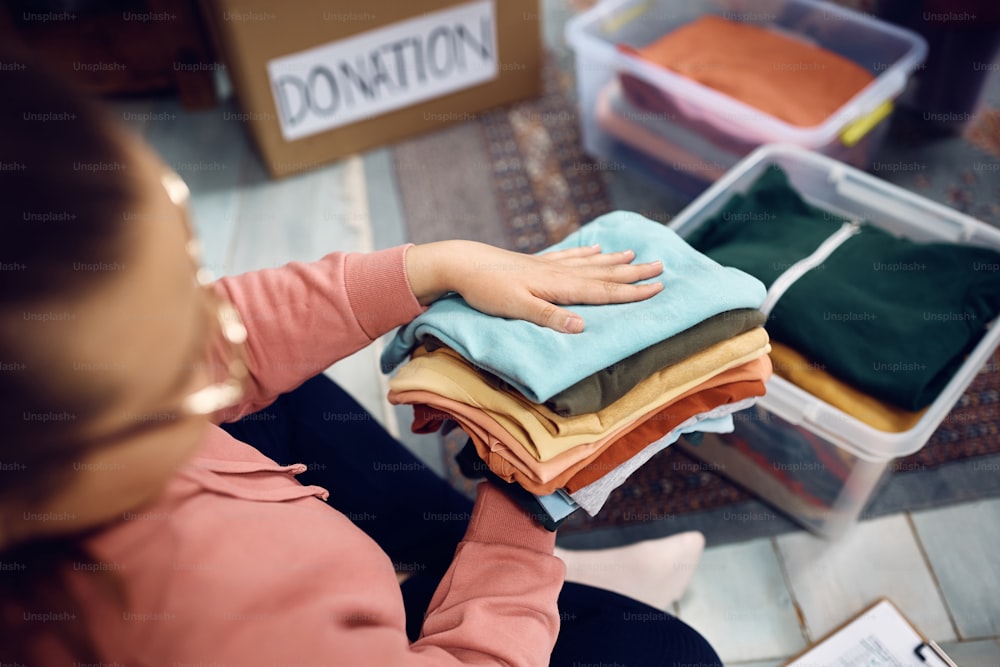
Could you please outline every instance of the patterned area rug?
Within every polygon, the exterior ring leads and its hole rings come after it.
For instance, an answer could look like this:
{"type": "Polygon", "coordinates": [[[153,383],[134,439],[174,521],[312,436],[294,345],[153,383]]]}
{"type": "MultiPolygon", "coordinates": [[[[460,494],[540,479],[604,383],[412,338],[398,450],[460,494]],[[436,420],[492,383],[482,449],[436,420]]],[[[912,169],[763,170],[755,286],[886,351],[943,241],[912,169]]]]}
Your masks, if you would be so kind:
{"type": "MultiPolygon", "coordinates": [[[[423,242],[447,238],[471,238],[530,253],[561,239],[581,224],[613,208],[632,208],[656,219],[668,220],[677,210],[656,210],[638,201],[619,201],[609,194],[624,176],[606,172],[581,150],[570,58],[557,48],[549,55],[544,96],[487,113],[459,126],[404,142],[393,148],[398,185],[411,241],[423,242]]],[[[987,483],[970,490],[960,483],[926,483],[921,477],[981,460],[978,473],[1000,466],[1000,358],[994,356],[925,447],[912,456],[894,462],[873,515],[1000,494],[1000,485],[987,483]]],[[[876,173],[882,177],[1000,227],[1000,110],[989,104],[981,108],[961,137],[921,144],[900,132],[893,133],[883,150],[886,160],[920,160],[931,167],[920,174],[876,173]]],[[[689,516],[687,527],[701,527],[697,517],[719,516],[719,509],[759,507],[751,494],[673,446],[654,458],[613,494],[601,514],[591,519],[579,511],[563,525],[560,535],[635,527],[635,516],[689,516]]],[[[442,437],[443,452],[452,482],[468,492],[473,486],[459,474],[452,458],[465,442],[464,435],[457,431],[442,437]]],[[[771,533],[791,529],[792,525],[779,520],[771,533]]],[[[658,534],[657,528],[642,531],[644,538],[658,534]]],[[[677,523],[662,532],[675,532],[677,523]]]]}
{"type": "Polygon", "coordinates": [[[408,229],[414,243],[451,238],[464,238],[489,242],[523,252],[536,252],[558,241],[588,221],[612,209],[601,173],[594,161],[582,152],[576,110],[567,93],[567,73],[550,58],[544,70],[545,92],[541,97],[478,115],[474,121],[397,144],[393,150],[396,176],[408,229]]]}

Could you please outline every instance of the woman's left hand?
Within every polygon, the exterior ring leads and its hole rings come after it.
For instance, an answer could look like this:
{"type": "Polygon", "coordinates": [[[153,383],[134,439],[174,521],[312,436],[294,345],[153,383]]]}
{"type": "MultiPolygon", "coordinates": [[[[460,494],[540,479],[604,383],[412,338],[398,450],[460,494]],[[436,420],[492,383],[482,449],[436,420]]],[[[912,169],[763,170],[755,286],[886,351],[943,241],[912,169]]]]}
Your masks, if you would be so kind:
{"type": "Polygon", "coordinates": [[[486,314],[529,321],[565,333],[580,333],[585,327],[582,317],[560,306],[576,304],[607,304],[633,302],[649,298],[661,291],[662,283],[632,284],[659,275],[663,268],[660,261],[633,265],[634,252],[602,253],[598,246],[581,247],[535,255],[513,252],[478,242],[455,240],[416,245],[409,248],[406,257],[406,268],[413,292],[421,304],[426,305],[448,292],[457,292],[473,307],[486,314]]]}

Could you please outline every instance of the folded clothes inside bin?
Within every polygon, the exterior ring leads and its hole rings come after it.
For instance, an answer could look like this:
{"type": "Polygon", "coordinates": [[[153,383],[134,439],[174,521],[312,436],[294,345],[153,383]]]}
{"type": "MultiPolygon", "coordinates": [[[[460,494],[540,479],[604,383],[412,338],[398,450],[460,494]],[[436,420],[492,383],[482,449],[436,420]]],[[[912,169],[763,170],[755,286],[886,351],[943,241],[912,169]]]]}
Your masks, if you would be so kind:
{"type": "Polygon", "coordinates": [[[1000,314],[1000,253],[989,248],[951,243],[921,243],[898,237],[859,220],[851,222],[807,203],[788,183],[787,175],[772,164],[744,194],[735,194],[718,212],[686,237],[690,244],[723,265],[736,267],[758,278],[768,286],[768,297],[761,309],[769,314],[767,329],[775,341],[785,343],[823,367],[825,371],[873,397],[906,410],[917,411],[932,403],[981,339],[989,323],[1000,314]]]}
{"type": "Polygon", "coordinates": [[[784,344],[773,340],[770,354],[775,373],[807,391],[814,396],[867,424],[882,431],[897,433],[908,431],[915,426],[928,409],[913,411],[903,409],[879,400],[865,393],[827,373],[823,363],[811,360],[784,344]]]}
{"type": "MultiPolygon", "coordinates": [[[[624,44],[617,45],[619,50],[719,91],[760,111],[795,126],[812,127],[822,123],[873,80],[874,76],[858,64],[826,49],[771,29],[732,21],[709,14],[674,30],[648,45],[637,48],[624,44]]],[[[636,106],[665,114],[687,115],[683,103],[633,74],[622,73],[621,80],[625,93],[636,106]]]]}
{"type": "Polygon", "coordinates": [[[863,169],[869,168],[889,128],[887,118],[910,76],[926,54],[926,44],[917,34],[823,0],[776,0],[763,3],[762,11],[738,12],[758,3],[711,0],[604,0],[567,22],[566,37],[575,54],[581,136],[585,150],[594,157],[626,166],[689,198],[701,193],[742,158],[763,144],[793,144],[863,169]],[[773,50],[730,35],[750,35],[778,46],[773,50]],[[675,64],[658,60],[662,47],[675,64]]]}
{"type": "Polygon", "coordinates": [[[707,255],[758,276],[769,288],[762,310],[771,314],[766,326],[771,335],[775,378],[768,382],[767,394],[751,409],[735,417],[733,434],[706,435],[698,447],[680,446],[814,532],[836,538],[859,517],[895,461],[924,448],[1000,344],[997,313],[1000,294],[1000,230],[816,152],[791,145],[770,144],[756,150],[676,217],[670,226],[707,255]],[[854,365],[858,375],[896,384],[895,391],[914,403],[934,397],[926,411],[890,407],[856,379],[845,381],[843,364],[854,365]],[[854,406],[837,400],[848,389],[854,406]]]}
{"type": "Polygon", "coordinates": [[[840,498],[850,473],[850,462],[841,459],[836,448],[808,431],[787,429],[774,420],[765,418],[757,411],[749,413],[751,418],[740,420],[740,428],[736,434],[727,437],[726,442],[764,471],[766,476],[771,478],[810,506],[818,508],[833,508],[840,498]]]}
{"type": "Polygon", "coordinates": [[[609,135],[675,169],[689,173],[705,182],[713,182],[724,175],[734,157],[732,151],[748,151],[754,144],[747,135],[744,142],[734,143],[734,135],[746,135],[746,130],[741,130],[736,123],[729,132],[705,130],[703,135],[690,131],[701,121],[675,122],[654,112],[640,110],[629,102],[622,91],[620,82],[612,79],[597,95],[594,117],[600,127],[609,135]]]}

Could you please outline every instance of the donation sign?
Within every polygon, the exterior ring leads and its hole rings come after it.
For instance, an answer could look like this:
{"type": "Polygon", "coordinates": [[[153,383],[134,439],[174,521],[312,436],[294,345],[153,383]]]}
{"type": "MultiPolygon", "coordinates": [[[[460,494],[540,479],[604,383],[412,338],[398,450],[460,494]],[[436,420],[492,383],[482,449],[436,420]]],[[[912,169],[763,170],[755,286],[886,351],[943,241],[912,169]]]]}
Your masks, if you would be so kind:
{"type": "Polygon", "coordinates": [[[498,77],[498,62],[495,15],[493,0],[478,0],[402,21],[303,51],[269,60],[267,69],[283,135],[286,140],[299,139],[486,82],[498,77]]]}

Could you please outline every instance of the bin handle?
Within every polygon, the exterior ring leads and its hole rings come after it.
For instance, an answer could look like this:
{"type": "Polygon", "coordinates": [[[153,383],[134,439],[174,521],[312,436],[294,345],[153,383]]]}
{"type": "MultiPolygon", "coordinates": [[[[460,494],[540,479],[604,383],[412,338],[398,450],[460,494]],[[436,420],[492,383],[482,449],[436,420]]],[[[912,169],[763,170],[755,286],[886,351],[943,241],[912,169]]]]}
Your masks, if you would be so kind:
{"type": "Polygon", "coordinates": [[[848,147],[852,147],[858,143],[866,134],[891,113],[894,107],[892,100],[886,100],[872,111],[846,125],[840,133],[840,139],[844,146],[848,147]]]}
{"type": "MultiPolygon", "coordinates": [[[[641,16],[650,8],[650,4],[649,0],[642,0],[618,15],[611,15],[604,17],[601,21],[601,29],[607,34],[614,34],[621,28],[641,16]]],[[[601,4],[607,4],[610,0],[601,0],[601,4]]]]}

